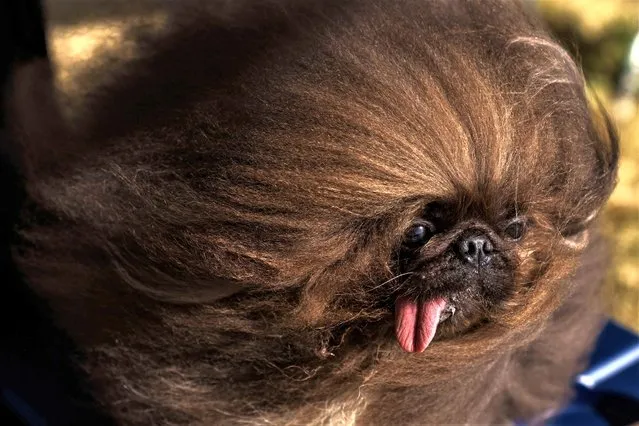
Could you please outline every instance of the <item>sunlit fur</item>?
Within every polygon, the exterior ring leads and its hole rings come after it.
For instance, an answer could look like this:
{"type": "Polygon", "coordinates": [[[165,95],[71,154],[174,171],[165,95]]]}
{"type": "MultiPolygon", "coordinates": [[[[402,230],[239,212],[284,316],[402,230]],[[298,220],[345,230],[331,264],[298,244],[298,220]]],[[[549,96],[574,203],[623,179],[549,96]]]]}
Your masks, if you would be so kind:
{"type": "Polygon", "coordinates": [[[200,2],[176,12],[169,30],[143,47],[144,57],[114,74],[87,102],[89,109],[82,121],[70,123],[75,132],[66,136],[60,124],[42,111],[47,103],[31,99],[33,87],[47,80],[28,66],[15,74],[15,135],[23,141],[23,165],[32,198],[23,215],[24,246],[16,248],[17,258],[34,289],[51,303],[59,323],[85,352],[82,362],[105,409],[125,424],[391,424],[494,423],[533,416],[560,405],[600,325],[598,290],[606,264],[592,213],[600,209],[614,185],[618,146],[606,120],[595,121],[585,98],[583,77],[573,61],[516,2],[491,0],[310,0],[304,1],[200,2]],[[404,354],[392,337],[393,312],[378,305],[379,293],[396,287],[394,256],[409,225],[429,201],[454,201],[460,219],[479,218],[492,224],[511,214],[525,214],[533,223],[524,239],[510,248],[517,263],[514,295],[472,327],[436,340],[423,354],[404,354]],[[588,220],[589,241],[581,244],[566,231],[588,220]]]}

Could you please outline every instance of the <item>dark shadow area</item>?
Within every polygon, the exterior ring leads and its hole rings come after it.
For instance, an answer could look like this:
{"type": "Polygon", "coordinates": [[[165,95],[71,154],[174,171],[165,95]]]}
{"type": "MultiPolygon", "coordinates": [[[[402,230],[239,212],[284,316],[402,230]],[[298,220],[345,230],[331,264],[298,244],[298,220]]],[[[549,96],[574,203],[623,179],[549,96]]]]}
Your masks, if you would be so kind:
{"type": "Polygon", "coordinates": [[[600,397],[596,405],[596,409],[609,424],[611,426],[627,426],[636,425],[639,420],[639,401],[621,394],[607,393],[600,397]]]}
{"type": "MultiPolygon", "coordinates": [[[[12,260],[12,245],[18,241],[17,229],[20,210],[25,203],[26,197],[23,181],[16,166],[6,154],[8,146],[14,141],[9,140],[7,115],[3,101],[0,112],[0,283],[1,289],[0,308],[0,424],[7,425],[24,424],[35,425],[46,419],[46,425],[73,425],[106,424],[107,420],[99,415],[86,391],[86,384],[72,362],[77,355],[68,337],[54,326],[46,305],[33,295],[25,284],[12,260]]],[[[42,12],[39,0],[4,0],[0,4],[0,99],[6,99],[12,68],[17,64],[48,57],[42,12]]]]}

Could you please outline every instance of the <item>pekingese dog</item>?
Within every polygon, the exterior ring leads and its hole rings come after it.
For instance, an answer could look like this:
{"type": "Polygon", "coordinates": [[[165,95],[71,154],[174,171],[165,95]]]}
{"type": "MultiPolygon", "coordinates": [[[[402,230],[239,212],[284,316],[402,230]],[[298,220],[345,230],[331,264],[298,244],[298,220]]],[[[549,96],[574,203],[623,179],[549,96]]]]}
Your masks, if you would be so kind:
{"type": "Polygon", "coordinates": [[[601,325],[599,290],[607,263],[595,221],[615,182],[618,147],[613,129],[603,112],[590,106],[580,69],[523,4],[509,0],[329,0],[217,1],[181,4],[163,35],[144,44],[144,56],[123,68],[87,98],[87,111],[69,123],[33,91],[48,80],[36,63],[17,69],[13,87],[14,135],[19,141],[31,201],[24,208],[21,245],[15,255],[32,288],[52,306],[56,319],[83,351],[82,365],[104,410],[121,424],[350,424],[354,425],[499,423],[534,419],[562,405],[601,325]]]}

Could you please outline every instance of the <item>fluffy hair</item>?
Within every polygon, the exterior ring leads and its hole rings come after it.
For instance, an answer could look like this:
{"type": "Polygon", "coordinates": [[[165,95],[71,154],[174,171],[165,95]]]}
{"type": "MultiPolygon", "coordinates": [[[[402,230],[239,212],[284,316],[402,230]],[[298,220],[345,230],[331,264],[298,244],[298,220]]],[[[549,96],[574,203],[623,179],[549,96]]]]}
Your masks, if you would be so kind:
{"type": "Polygon", "coordinates": [[[32,287],[51,304],[58,323],[83,349],[83,363],[103,408],[124,424],[395,424],[494,423],[530,418],[563,402],[600,325],[599,289],[606,263],[594,218],[614,186],[618,147],[609,122],[592,117],[579,68],[525,8],[515,1],[309,0],[303,1],[223,2],[185,6],[158,39],[146,40],[144,57],[120,70],[87,100],[88,112],[67,131],[60,119],[33,103],[34,67],[17,72],[14,87],[16,134],[22,142],[23,165],[31,198],[24,210],[17,260],[32,287]],[[493,225],[511,212],[524,212],[533,225],[524,239],[507,250],[516,267],[506,301],[469,326],[439,337],[423,354],[404,354],[393,339],[393,311],[382,303],[402,284],[396,256],[407,228],[429,203],[443,200],[453,205],[449,214],[457,220],[480,218],[493,225]]]}

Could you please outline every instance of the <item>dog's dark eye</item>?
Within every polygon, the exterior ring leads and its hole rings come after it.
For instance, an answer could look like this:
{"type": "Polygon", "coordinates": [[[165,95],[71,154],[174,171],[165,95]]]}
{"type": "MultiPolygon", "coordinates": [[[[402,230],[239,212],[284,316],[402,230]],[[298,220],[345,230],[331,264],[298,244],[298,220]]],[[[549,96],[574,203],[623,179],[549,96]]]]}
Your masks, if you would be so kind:
{"type": "Polygon", "coordinates": [[[407,232],[405,236],[404,243],[406,246],[413,247],[417,247],[425,244],[433,235],[435,230],[433,225],[430,222],[424,221],[412,225],[407,232]]]}
{"type": "Polygon", "coordinates": [[[505,229],[505,233],[508,238],[514,241],[518,241],[522,238],[526,231],[527,226],[525,220],[520,218],[517,218],[510,222],[505,229]]]}

